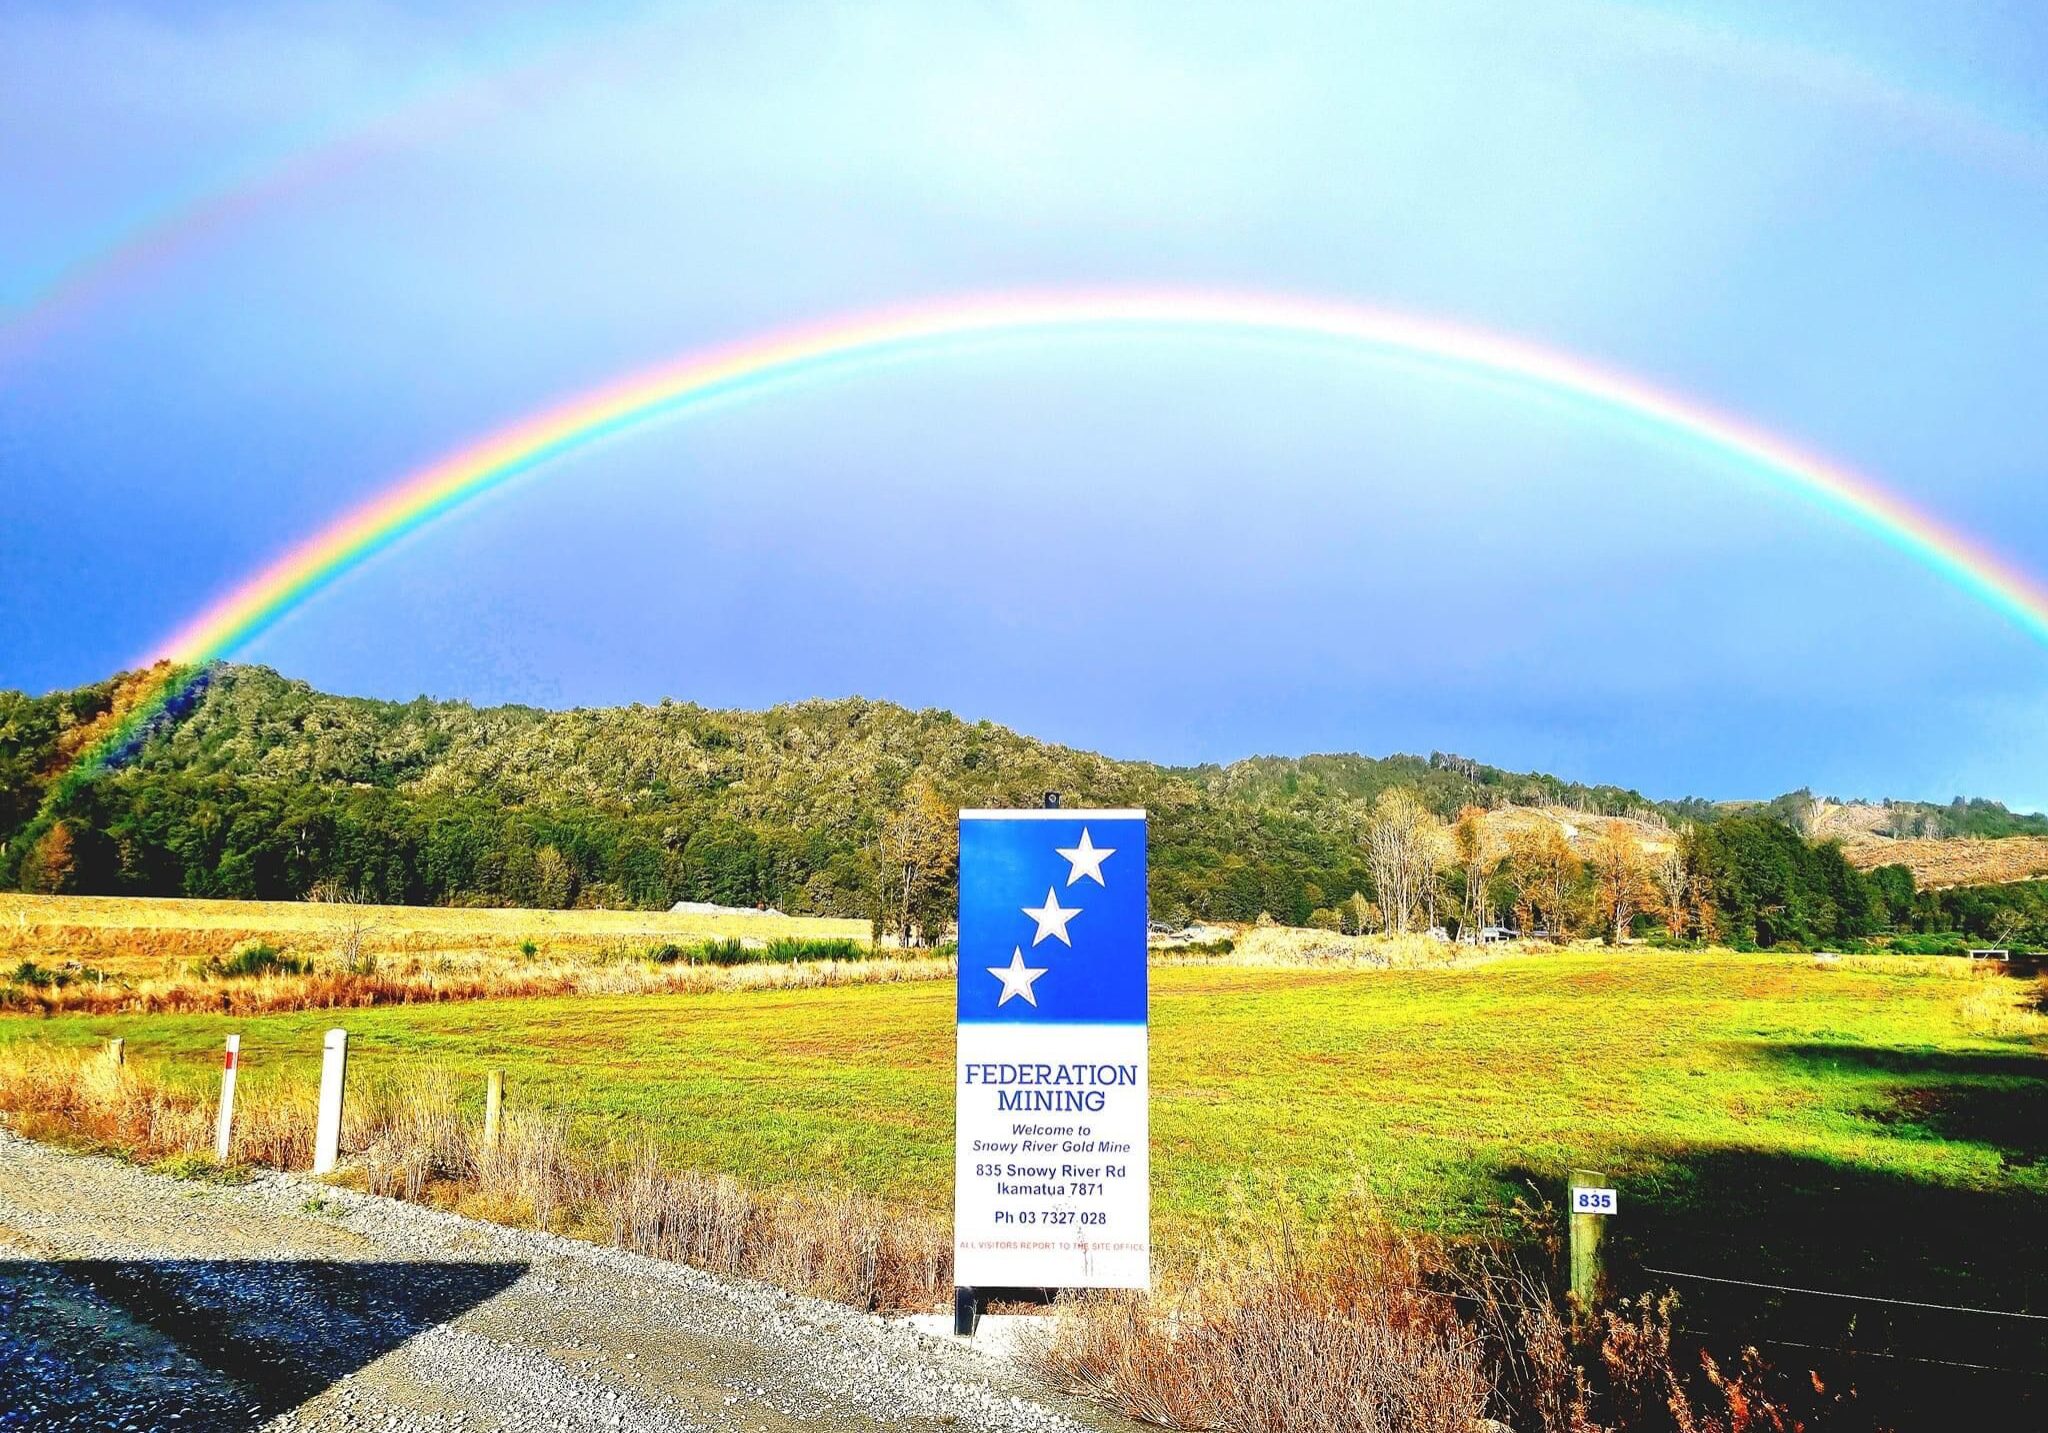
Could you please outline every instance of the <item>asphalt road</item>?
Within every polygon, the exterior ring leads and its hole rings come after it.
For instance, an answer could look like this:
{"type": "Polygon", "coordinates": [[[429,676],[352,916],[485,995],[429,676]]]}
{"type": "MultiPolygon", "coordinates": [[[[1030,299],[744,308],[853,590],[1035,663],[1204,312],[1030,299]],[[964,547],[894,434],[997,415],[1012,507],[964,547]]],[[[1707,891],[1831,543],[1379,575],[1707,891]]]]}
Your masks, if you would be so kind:
{"type": "Polygon", "coordinates": [[[1131,1429],[1134,1425],[1036,1388],[1005,1363],[896,1321],[607,1249],[481,1223],[278,1175],[233,1188],[172,1180],[108,1159],[67,1155],[0,1132],[0,1429],[688,1430],[709,1433],[1019,1430],[1023,1433],[1131,1429]]]}

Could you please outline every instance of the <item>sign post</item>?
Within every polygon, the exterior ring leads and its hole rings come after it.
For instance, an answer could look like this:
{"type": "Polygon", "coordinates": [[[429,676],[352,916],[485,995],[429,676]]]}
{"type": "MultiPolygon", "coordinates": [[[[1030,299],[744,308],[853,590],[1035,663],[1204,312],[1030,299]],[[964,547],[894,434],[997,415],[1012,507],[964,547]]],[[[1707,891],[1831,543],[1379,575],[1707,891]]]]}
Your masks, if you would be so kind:
{"type": "Polygon", "coordinates": [[[1040,809],[961,811],[956,1075],[955,1332],[967,1335],[990,1296],[1041,1296],[1059,1287],[1144,1288],[1150,1287],[1146,819],[1142,810],[1040,809]]]}

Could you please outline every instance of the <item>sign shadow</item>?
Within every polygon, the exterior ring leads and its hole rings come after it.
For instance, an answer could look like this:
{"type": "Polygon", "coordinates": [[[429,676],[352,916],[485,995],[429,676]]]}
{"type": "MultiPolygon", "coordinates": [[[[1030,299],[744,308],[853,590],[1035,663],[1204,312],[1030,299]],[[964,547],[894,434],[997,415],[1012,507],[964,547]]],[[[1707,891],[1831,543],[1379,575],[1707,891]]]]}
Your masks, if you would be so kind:
{"type": "Polygon", "coordinates": [[[307,1400],[430,1328],[446,1323],[511,1287],[527,1270],[523,1262],[182,1259],[0,1259],[0,1369],[0,1428],[121,1426],[250,1429],[307,1400]]]}

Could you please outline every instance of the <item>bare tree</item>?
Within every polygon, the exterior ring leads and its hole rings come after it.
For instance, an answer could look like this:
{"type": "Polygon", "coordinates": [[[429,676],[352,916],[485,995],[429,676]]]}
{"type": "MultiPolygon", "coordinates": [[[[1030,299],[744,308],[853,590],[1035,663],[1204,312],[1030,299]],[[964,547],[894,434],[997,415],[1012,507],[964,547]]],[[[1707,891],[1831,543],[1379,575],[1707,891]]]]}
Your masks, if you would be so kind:
{"type": "Polygon", "coordinates": [[[1654,873],[1661,910],[1672,938],[1683,937],[1688,921],[1688,905],[1692,884],[1692,876],[1682,842],[1676,842],[1658,857],[1654,873]]]}
{"type": "Polygon", "coordinates": [[[2003,949],[2010,949],[2024,925],[2024,919],[2019,911],[2007,907],[1997,913],[1990,924],[1990,935],[1993,946],[2003,949]]]}
{"type": "Polygon", "coordinates": [[[1453,855],[1463,875],[1465,888],[1462,915],[1463,924],[1474,933],[1489,923],[1485,888],[1487,876],[1484,833],[1484,812],[1478,807],[1468,805],[1460,812],[1452,829],[1453,855]]]}
{"type": "Polygon", "coordinates": [[[331,881],[320,881],[309,893],[313,901],[334,907],[334,915],[327,923],[327,934],[337,960],[352,973],[367,974],[374,968],[375,956],[367,949],[369,938],[378,927],[360,892],[331,881]]]}
{"type": "Polygon", "coordinates": [[[1566,923],[1571,892],[1583,868],[1558,826],[1547,819],[1536,825],[1518,832],[1510,840],[1508,866],[1517,891],[1517,921],[1528,934],[1538,914],[1549,923],[1552,939],[1562,941],[1568,934],[1566,923]]]}
{"type": "Polygon", "coordinates": [[[1425,929],[1436,930],[1440,927],[1439,905],[1444,895],[1444,876],[1452,868],[1455,854],[1451,830],[1447,823],[1433,813],[1425,811],[1418,832],[1421,893],[1425,929]]]}
{"type": "Polygon", "coordinates": [[[930,785],[921,779],[913,782],[900,809],[889,819],[882,834],[881,865],[886,901],[877,926],[893,926],[905,942],[935,943],[941,936],[952,905],[957,854],[957,817],[930,785]]]}
{"type": "Polygon", "coordinates": [[[1603,924],[1608,928],[1610,941],[1618,944],[1628,936],[1635,914],[1654,898],[1647,861],[1640,843],[1627,827],[1618,822],[1609,824],[1594,841],[1592,855],[1595,889],[1603,924]]]}
{"type": "Polygon", "coordinates": [[[1389,789],[1375,800],[1367,833],[1367,855],[1388,932],[1405,933],[1414,928],[1419,917],[1434,923],[1436,908],[1435,875],[1450,854],[1451,842],[1443,822],[1427,809],[1406,789],[1389,789]]]}

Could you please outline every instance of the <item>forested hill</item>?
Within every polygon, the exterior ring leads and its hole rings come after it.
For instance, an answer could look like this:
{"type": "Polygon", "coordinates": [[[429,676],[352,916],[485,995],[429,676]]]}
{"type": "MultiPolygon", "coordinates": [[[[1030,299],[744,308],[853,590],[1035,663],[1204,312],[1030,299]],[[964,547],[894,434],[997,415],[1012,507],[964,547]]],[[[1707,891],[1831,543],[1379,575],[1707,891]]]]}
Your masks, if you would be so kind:
{"type": "Polygon", "coordinates": [[[1469,802],[1564,800],[1620,811],[1647,805],[1636,793],[1582,788],[1444,758],[1331,756],[1181,769],[1109,758],[1031,739],[994,724],[856,698],[734,713],[678,703],[558,712],[427,700],[396,703],[326,695],[261,667],[221,667],[191,712],[152,735],[124,765],[46,807],[51,780],[107,721],[127,688],[119,681],[38,697],[0,693],[0,813],[7,840],[6,882],[20,881],[27,850],[61,821],[65,886],[79,890],[297,897],[322,881],[380,899],[663,905],[679,898],[774,904],[793,911],[863,912],[876,882],[890,819],[925,798],[946,806],[1032,804],[1054,789],[1070,804],[1143,805],[1154,814],[1155,903],[1162,914],[1297,919],[1368,884],[1359,847],[1360,807],[1387,786],[1413,786],[1446,815],[1469,802]]]}
{"type": "Polygon", "coordinates": [[[851,697],[738,713],[675,703],[560,712],[423,700],[395,703],[327,695],[260,667],[218,667],[193,707],[157,729],[111,773],[63,788],[53,781],[134,696],[134,676],[39,697],[0,692],[0,883],[135,893],[297,898],[322,885],[385,901],[662,906],[678,899],[774,904],[786,910],[866,914],[903,844],[949,806],[1032,804],[1054,789],[1071,805],[1143,805],[1154,814],[1154,909],[1163,916],[1299,919],[1370,885],[1361,848],[1362,808],[1387,787],[1410,787],[1443,816],[1467,805],[1559,803],[1615,815],[1656,812],[1638,793],[1502,771],[1451,756],[1257,758],[1220,767],[1173,768],[1109,758],[1031,739],[994,724],[851,697]]]}

